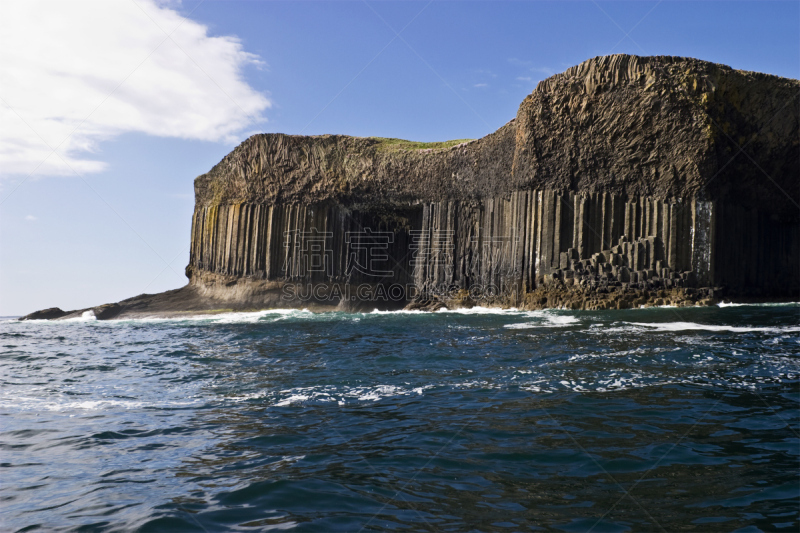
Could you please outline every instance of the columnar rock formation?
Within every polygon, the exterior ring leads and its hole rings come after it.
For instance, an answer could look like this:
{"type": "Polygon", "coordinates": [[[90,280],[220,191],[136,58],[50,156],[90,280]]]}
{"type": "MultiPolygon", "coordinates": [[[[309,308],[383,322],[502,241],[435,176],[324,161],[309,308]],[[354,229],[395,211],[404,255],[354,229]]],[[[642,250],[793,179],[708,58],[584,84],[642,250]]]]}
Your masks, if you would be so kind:
{"type": "Polygon", "coordinates": [[[686,58],[618,55],[594,58],[541,82],[522,103],[515,119],[481,140],[418,144],[394,139],[264,134],[247,139],[206,174],[195,179],[196,208],[193,216],[188,287],[158,297],[141,296],[122,303],[120,313],[145,313],[160,310],[285,307],[335,308],[407,306],[425,308],[474,304],[586,308],[630,307],[647,303],[707,303],[724,291],[728,297],[798,298],[800,278],[800,82],[686,58]]]}
{"type": "MultiPolygon", "coordinates": [[[[530,189],[479,202],[452,201],[423,203],[393,211],[389,220],[384,213],[355,210],[332,204],[288,205],[239,204],[203,206],[194,213],[191,264],[187,270],[194,283],[218,298],[240,300],[242,293],[230,290],[231,284],[248,284],[255,289],[262,280],[282,283],[399,285],[413,294],[403,294],[402,302],[421,294],[447,300],[453,291],[468,290],[473,301],[487,299],[511,304],[524,301],[524,295],[544,285],[559,283],[579,286],[672,289],[729,285],[730,294],[790,295],[797,283],[792,253],[800,253],[797,225],[782,225],[760,216],[753,212],[733,212],[732,232],[726,228],[715,201],[627,198],[610,193],[580,193],[530,189]],[[371,239],[369,244],[386,255],[379,263],[358,257],[348,236],[371,239]],[[720,253],[733,255],[720,266],[714,264],[720,253]],[[720,244],[737,235],[728,245],[720,244]]],[[[338,304],[325,287],[314,297],[305,296],[301,301],[338,304]]],[[[261,290],[268,304],[277,297],[261,290]]]]}
{"type": "Polygon", "coordinates": [[[187,271],[193,285],[218,299],[256,293],[254,304],[273,303],[282,284],[295,284],[284,304],[309,302],[339,304],[343,298],[328,291],[334,283],[404,286],[403,303],[420,298],[450,305],[480,302],[513,305],[538,305],[528,296],[536,292],[581,291],[585,302],[597,291],[653,291],[653,301],[661,292],[686,289],[679,298],[688,302],[710,295],[690,289],[724,287],[730,296],[796,296],[800,275],[798,82],[684,58],[617,56],[595,58],[546,80],[522,103],[516,119],[491,135],[477,141],[423,145],[393,140],[336,136],[304,137],[259,134],[247,140],[211,171],[197,179],[191,261],[187,271]],[[367,273],[347,237],[366,231],[389,236],[380,248],[386,259],[367,273]],[[315,295],[301,299],[295,287],[306,282],[321,287],[315,295]]]}

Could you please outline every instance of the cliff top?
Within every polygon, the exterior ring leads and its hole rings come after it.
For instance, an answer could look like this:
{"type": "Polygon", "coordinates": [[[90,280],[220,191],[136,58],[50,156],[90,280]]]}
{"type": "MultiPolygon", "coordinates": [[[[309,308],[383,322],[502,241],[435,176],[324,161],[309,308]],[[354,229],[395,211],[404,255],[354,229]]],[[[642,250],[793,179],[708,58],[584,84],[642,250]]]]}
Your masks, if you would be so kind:
{"type": "Polygon", "coordinates": [[[435,142],[418,142],[395,138],[368,137],[368,139],[377,141],[376,149],[379,151],[388,152],[410,150],[429,151],[440,150],[444,150],[464,145],[476,139],[463,139],[435,142]]]}
{"type": "Polygon", "coordinates": [[[339,135],[305,136],[262,134],[250,137],[194,183],[198,204],[250,201],[268,203],[333,201],[358,204],[405,203],[449,198],[465,200],[500,194],[522,188],[545,188],[581,191],[606,191],[636,196],[729,198],[746,206],[767,208],[784,216],[797,217],[800,200],[800,119],[800,81],[736,69],[696,59],[667,56],[612,55],[593,58],[540,82],[520,106],[516,118],[483,139],[422,143],[397,139],[352,137],[339,135]]]}

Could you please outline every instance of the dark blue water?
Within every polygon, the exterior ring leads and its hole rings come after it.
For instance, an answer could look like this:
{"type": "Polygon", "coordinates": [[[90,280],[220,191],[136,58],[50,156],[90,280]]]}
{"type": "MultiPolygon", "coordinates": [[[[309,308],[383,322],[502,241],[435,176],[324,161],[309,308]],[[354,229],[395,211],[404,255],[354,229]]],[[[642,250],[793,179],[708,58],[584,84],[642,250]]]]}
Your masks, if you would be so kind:
{"type": "Polygon", "coordinates": [[[800,305],[586,312],[468,312],[367,314],[268,312],[186,320],[0,323],[0,526],[1,530],[160,531],[369,531],[384,530],[431,531],[797,531],[800,526],[800,305]]]}

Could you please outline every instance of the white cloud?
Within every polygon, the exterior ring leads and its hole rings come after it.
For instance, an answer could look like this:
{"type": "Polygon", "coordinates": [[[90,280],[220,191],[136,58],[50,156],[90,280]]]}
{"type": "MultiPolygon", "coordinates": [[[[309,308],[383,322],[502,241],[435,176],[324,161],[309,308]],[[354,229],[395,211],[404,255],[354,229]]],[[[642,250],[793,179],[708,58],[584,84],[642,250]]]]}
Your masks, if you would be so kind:
{"type": "Polygon", "coordinates": [[[258,57],[245,51],[236,36],[208,36],[208,28],[153,0],[2,1],[0,11],[0,175],[15,174],[72,175],[70,166],[80,173],[101,171],[106,164],[91,155],[102,141],[129,131],[164,137],[232,142],[238,140],[245,129],[264,119],[261,113],[272,105],[268,99],[247,84],[242,70],[249,65],[261,65],[258,57]]]}
{"type": "Polygon", "coordinates": [[[488,86],[488,84],[486,83],[478,83],[473,86],[476,88],[483,88],[488,86]]]}
{"type": "Polygon", "coordinates": [[[37,217],[36,217],[32,215],[27,215],[25,218],[25,220],[30,221],[34,221],[38,220],[37,217]]]}

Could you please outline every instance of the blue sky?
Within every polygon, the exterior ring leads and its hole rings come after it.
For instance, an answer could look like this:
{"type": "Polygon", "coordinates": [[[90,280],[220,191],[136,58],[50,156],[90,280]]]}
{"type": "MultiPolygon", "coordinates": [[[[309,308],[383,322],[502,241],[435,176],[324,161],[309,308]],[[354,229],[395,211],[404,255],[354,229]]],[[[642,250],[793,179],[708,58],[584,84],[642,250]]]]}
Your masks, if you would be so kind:
{"type": "Polygon", "coordinates": [[[56,3],[3,2],[0,13],[0,161],[0,315],[17,315],[46,307],[79,308],[183,286],[193,199],[192,179],[212,167],[239,142],[253,132],[324,133],[394,137],[425,141],[482,137],[514,117],[519,103],[542,79],[589,58],[612,53],[691,56],[744,69],[800,78],[800,2],[783,2],[454,2],[171,1],[129,0],[99,4],[70,0],[56,3]]]}

